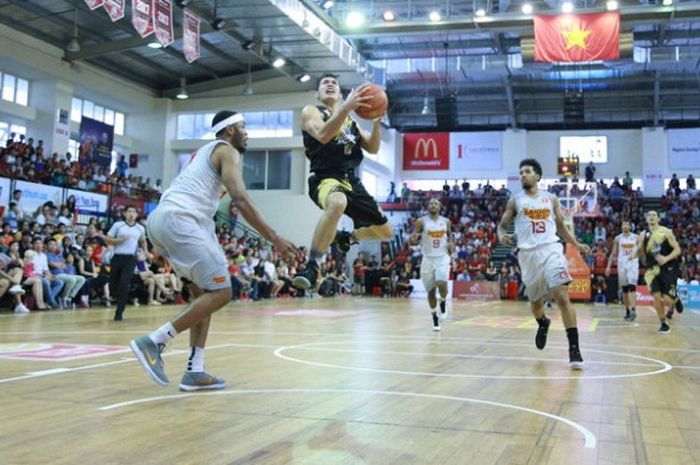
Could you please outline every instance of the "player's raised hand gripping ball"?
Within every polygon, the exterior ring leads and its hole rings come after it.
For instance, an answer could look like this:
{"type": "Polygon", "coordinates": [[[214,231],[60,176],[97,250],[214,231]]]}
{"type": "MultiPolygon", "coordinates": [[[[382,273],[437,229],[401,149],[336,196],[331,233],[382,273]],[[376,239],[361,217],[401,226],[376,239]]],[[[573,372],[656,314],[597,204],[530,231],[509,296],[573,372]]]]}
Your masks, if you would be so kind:
{"type": "Polygon", "coordinates": [[[363,97],[370,97],[362,103],[368,106],[361,106],[354,111],[363,119],[373,120],[382,117],[386,112],[388,104],[388,98],[382,87],[376,84],[368,83],[362,93],[363,97]]]}

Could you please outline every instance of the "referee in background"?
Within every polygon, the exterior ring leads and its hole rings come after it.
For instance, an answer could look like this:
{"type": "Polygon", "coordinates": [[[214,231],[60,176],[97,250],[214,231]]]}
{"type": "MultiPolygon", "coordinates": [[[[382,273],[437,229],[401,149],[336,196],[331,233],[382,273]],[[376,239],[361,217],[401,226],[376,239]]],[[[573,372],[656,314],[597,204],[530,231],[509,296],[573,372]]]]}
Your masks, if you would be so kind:
{"type": "Polygon", "coordinates": [[[137,212],[135,206],[127,206],[124,215],[124,221],[118,221],[113,224],[105,238],[106,243],[115,247],[111,262],[110,285],[112,296],[116,296],[117,305],[113,321],[123,321],[123,314],[128,298],[130,284],[136,264],[136,253],[140,245],[143,250],[147,252],[147,244],[145,238],[145,228],[136,222],[137,212]]]}

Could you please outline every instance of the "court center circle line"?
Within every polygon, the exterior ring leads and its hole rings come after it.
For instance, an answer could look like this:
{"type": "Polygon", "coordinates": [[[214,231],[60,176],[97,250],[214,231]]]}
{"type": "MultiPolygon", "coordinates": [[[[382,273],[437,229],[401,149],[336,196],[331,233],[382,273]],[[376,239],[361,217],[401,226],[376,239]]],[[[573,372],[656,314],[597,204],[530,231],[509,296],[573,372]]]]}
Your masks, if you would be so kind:
{"type": "Polygon", "coordinates": [[[579,431],[584,437],[586,448],[596,448],[597,440],[594,434],[582,425],[563,417],[538,410],[499,402],[470,398],[435,394],[395,391],[367,390],[339,389],[329,389],[317,388],[313,389],[294,388],[290,389],[266,389],[244,390],[230,390],[168,395],[137,399],[99,407],[98,410],[105,411],[113,410],[134,405],[170,399],[193,398],[200,398],[206,396],[242,395],[251,394],[294,393],[312,394],[317,393],[389,395],[390,396],[424,398],[443,400],[447,400],[485,405],[495,407],[507,408],[544,417],[561,422],[579,431]]]}
{"type": "MultiPolygon", "coordinates": [[[[661,366],[658,370],[649,372],[625,374],[597,375],[585,376],[587,375],[551,376],[501,375],[485,375],[453,373],[455,374],[380,369],[374,368],[357,367],[345,365],[308,361],[283,354],[283,352],[297,348],[306,348],[310,346],[320,345],[347,344],[366,342],[381,342],[381,340],[372,340],[368,341],[350,341],[316,342],[280,347],[272,353],[277,357],[284,360],[320,367],[344,369],[350,370],[379,373],[420,376],[454,378],[499,379],[533,380],[540,379],[573,379],[577,380],[586,379],[609,379],[628,378],[657,375],[669,371],[674,367],[663,361],[647,357],[631,354],[595,349],[585,349],[588,351],[634,358],[652,362],[661,366]]],[[[501,345],[497,342],[477,342],[473,344],[488,345],[501,345]]]]}

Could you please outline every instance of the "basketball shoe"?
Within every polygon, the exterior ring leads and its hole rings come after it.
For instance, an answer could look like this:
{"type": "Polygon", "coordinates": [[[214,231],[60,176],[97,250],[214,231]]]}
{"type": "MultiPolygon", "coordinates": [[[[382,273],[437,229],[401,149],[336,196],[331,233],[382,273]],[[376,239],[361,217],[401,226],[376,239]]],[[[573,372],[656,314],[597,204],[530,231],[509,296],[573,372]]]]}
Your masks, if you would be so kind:
{"type": "Polygon", "coordinates": [[[226,381],[222,379],[204,372],[192,372],[186,371],[183,376],[179,388],[181,391],[185,391],[216,390],[226,388],[226,381]]]}
{"type": "Polygon", "coordinates": [[[306,290],[315,288],[317,279],[319,272],[319,267],[318,263],[313,260],[308,262],[304,271],[299,273],[293,278],[292,283],[293,286],[299,289],[306,290]]]}
{"type": "Polygon", "coordinates": [[[544,317],[543,323],[538,322],[539,327],[538,328],[535,339],[536,347],[541,350],[546,346],[548,331],[551,321],[549,318],[544,317]]]}
{"type": "Polygon", "coordinates": [[[169,385],[169,380],[164,371],[163,361],[161,355],[165,348],[165,344],[155,344],[147,334],[130,342],[130,346],[136,357],[150,378],[157,384],[164,386],[169,385]]]}

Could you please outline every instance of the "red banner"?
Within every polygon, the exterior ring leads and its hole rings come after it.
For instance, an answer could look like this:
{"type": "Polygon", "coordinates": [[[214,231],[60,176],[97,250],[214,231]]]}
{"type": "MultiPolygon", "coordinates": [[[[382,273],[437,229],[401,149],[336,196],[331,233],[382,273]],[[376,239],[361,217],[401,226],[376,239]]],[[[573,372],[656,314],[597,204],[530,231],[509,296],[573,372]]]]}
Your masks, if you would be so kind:
{"type": "Polygon", "coordinates": [[[158,40],[164,47],[168,46],[174,41],[173,20],[173,12],[171,0],[153,0],[153,23],[155,27],[155,33],[158,40]]]}
{"type": "Polygon", "coordinates": [[[464,300],[477,300],[496,301],[500,300],[500,286],[498,282],[484,281],[454,281],[453,286],[453,298],[464,300]]]}
{"type": "Polygon", "coordinates": [[[154,32],[153,15],[152,11],[153,9],[153,0],[132,0],[132,24],[142,38],[145,38],[154,32]]]}
{"type": "Polygon", "coordinates": [[[449,133],[444,132],[439,133],[407,133],[403,135],[404,146],[403,151],[403,170],[449,170],[449,133]]]}
{"type": "Polygon", "coordinates": [[[646,285],[637,285],[636,288],[636,304],[639,306],[654,306],[654,299],[646,285]]]}
{"type": "Polygon", "coordinates": [[[183,53],[188,63],[191,63],[198,59],[200,55],[200,19],[188,10],[183,10],[183,53]]]}
{"type": "Polygon", "coordinates": [[[105,1],[106,0],[85,0],[85,2],[91,10],[94,10],[104,5],[105,1]]]}
{"type": "Polygon", "coordinates": [[[117,193],[112,196],[112,212],[113,216],[118,216],[118,213],[125,209],[129,206],[133,206],[137,211],[138,214],[141,218],[145,212],[145,202],[141,199],[137,199],[125,196],[125,194],[117,193]]]}
{"type": "Polygon", "coordinates": [[[104,0],[104,7],[113,22],[119,20],[124,17],[125,13],[125,4],[126,0],[104,0]]]}
{"type": "Polygon", "coordinates": [[[607,13],[595,13],[572,15],[539,15],[534,17],[535,47],[535,60],[547,62],[582,62],[604,60],[619,60],[619,47],[620,17],[618,12],[607,13]]]}
{"type": "Polygon", "coordinates": [[[566,256],[568,263],[568,267],[569,273],[572,277],[572,281],[568,287],[568,293],[571,300],[581,300],[590,301],[591,297],[591,272],[590,268],[585,262],[578,251],[570,244],[566,244],[566,256]]]}

